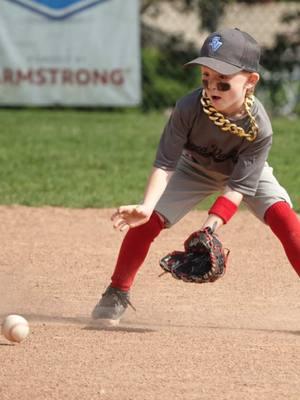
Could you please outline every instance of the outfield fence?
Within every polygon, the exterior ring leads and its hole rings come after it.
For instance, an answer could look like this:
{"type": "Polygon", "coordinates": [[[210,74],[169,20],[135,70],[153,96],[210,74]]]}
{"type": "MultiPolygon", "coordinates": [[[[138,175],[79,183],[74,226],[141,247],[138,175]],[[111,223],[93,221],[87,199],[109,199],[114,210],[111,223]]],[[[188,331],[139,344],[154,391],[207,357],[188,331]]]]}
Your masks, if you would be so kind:
{"type": "Polygon", "coordinates": [[[296,115],[300,113],[300,2],[286,1],[264,1],[232,2],[219,11],[217,5],[223,2],[215,0],[207,2],[206,16],[199,14],[199,9],[192,4],[189,9],[184,7],[185,1],[163,1],[153,2],[146,7],[141,14],[142,41],[143,81],[143,105],[146,109],[167,107],[172,105],[177,97],[199,84],[199,74],[194,72],[182,70],[182,64],[193,56],[197,55],[202,42],[210,32],[225,27],[236,27],[249,33],[262,45],[261,71],[261,81],[257,90],[258,94],[272,114],[285,116],[296,115]]]}

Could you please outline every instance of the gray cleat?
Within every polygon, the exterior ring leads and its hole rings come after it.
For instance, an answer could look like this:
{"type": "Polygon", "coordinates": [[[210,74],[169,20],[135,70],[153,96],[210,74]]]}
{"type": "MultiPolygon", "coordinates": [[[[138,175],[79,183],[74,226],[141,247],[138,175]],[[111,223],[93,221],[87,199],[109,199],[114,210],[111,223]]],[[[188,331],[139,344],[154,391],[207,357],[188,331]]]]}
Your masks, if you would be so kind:
{"type": "Polygon", "coordinates": [[[129,305],[135,310],[129,299],[129,291],[125,291],[109,286],[103,294],[101,298],[94,308],[91,314],[92,318],[103,325],[110,326],[117,326],[119,323],[121,317],[129,305]]]}

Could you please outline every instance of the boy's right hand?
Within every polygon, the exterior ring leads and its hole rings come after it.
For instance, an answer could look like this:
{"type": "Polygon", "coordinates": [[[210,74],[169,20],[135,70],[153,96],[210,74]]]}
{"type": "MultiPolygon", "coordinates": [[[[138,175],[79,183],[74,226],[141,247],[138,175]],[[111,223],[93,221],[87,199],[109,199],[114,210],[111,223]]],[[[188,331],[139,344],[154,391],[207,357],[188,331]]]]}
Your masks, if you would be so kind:
{"type": "Polygon", "coordinates": [[[127,206],[122,206],[118,208],[116,212],[112,215],[111,219],[113,222],[113,227],[118,230],[123,231],[129,228],[133,228],[143,224],[147,222],[150,218],[153,211],[152,209],[148,209],[143,205],[125,205],[127,206]]]}

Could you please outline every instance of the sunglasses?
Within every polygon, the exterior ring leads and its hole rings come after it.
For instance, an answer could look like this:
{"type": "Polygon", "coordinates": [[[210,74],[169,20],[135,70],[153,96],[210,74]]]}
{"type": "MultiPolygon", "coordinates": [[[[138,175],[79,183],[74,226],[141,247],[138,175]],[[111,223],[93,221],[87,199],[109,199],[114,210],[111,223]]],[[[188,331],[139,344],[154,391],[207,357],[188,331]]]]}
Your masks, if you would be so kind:
{"type": "MultiPolygon", "coordinates": [[[[216,86],[218,91],[223,91],[223,92],[227,91],[231,89],[231,85],[229,83],[225,82],[217,82],[217,84],[216,86]]],[[[203,79],[202,81],[204,89],[208,89],[208,80],[203,79]]]]}

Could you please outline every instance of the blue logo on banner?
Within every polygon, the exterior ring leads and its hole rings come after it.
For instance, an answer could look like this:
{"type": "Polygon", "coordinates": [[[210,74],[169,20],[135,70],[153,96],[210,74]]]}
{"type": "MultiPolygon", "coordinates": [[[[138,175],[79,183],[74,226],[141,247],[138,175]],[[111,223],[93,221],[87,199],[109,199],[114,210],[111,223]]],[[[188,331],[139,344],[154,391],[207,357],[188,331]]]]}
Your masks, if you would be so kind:
{"type": "Polygon", "coordinates": [[[19,5],[31,11],[42,15],[48,18],[58,20],[67,18],[86,9],[111,0],[6,0],[19,5]]]}

